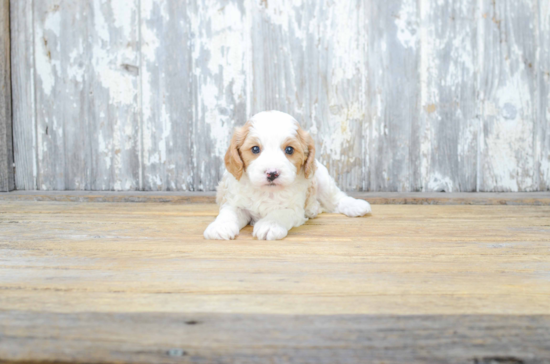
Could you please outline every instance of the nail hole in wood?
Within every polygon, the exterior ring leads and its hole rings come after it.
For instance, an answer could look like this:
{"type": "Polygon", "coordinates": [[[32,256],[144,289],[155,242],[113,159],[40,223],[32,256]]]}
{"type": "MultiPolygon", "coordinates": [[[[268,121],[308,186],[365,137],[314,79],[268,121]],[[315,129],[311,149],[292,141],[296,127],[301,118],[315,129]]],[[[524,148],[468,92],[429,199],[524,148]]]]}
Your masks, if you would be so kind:
{"type": "Polygon", "coordinates": [[[186,355],[186,353],[183,349],[177,348],[171,348],[173,349],[169,349],[166,353],[168,356],[175,357],[180,357],[186,355]]]}

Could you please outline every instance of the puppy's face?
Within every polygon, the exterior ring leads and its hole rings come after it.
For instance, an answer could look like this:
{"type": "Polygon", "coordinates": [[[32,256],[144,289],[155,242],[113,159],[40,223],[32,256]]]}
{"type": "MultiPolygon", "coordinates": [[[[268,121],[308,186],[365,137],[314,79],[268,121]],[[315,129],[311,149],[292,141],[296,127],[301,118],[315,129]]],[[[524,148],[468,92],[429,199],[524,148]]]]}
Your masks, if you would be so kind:
{"type": "Polygon", "coordinates": [[[225,157],[225,164],[228,171],[239,181],[244,172],[255,186],[263,188],[281,189],[292,184],[301,172],[308,178],[313,175],[315,166],[315,147],[311,136],[301,128],[295,119],[289,115],[278,111],[260,112],[253,116],[243,127],[236,129],[225,157]]]}

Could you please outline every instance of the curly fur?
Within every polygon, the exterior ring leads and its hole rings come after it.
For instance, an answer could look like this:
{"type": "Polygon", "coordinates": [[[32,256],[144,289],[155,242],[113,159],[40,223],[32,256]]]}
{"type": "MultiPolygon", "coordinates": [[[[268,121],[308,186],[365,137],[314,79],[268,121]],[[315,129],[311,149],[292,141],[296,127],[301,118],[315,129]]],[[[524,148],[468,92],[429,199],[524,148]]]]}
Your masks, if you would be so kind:
{"type": "Polygon", "coordinates": [[[315,145],[310,135],[302,129],[292,116],[278,111],[269,111],[256,114],[243,127],[236,129],[225,157],[226,170],[219,184],[217,192],[217,202],[221,208],[217,219],[209,225],[203,234],[206,239],[234,239],[242,228],[248,224],[254,225],[253,235],[259,239],[275,240],[284,238],[290,229],[304,224],[309,218],[313,218],[322,212],[342,213],[348,216],[362,216],[370,212],[371,208],[368,202],[351,198],[340,190],[326,168],[315,159],[315,145]],[[277,171],[278,177],[271,182],[267,177],[268,171],[277,171]],[[292,146],[295,152],[290,155],[284,152],[287,146],[292,146]],[[257,146],[262,150],[258,153],[252,152],[253,146],[257,146]]]}

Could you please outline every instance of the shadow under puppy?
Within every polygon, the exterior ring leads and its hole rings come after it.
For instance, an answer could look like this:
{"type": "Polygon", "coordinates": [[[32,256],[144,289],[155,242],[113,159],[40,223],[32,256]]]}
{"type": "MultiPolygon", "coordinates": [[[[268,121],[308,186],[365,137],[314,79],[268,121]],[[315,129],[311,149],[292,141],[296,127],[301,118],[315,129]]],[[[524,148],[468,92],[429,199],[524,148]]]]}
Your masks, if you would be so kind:
{"type": "Polygon", "coordinates": [[[253,236],[259,239],[274,240],[284,238],[290,229],[304,224],[310,218],[315,218],[320,212],[342,213],[348,216],[362,216],[371,212],[371,208],[368,202],[349,197],[339,189],[326,168],[315,159],[315,145],[310,135],[304,131],[293,117],[285,113],[277,111],[267,111],[256,114],[242,127],[236,129],[225,157],[226,170],[218,186],[216,200],[221,209],[215,221],[208,226],[204,233],[205,239],[234,239],[242,228],[249,224],[254,226],[253,236]]]}

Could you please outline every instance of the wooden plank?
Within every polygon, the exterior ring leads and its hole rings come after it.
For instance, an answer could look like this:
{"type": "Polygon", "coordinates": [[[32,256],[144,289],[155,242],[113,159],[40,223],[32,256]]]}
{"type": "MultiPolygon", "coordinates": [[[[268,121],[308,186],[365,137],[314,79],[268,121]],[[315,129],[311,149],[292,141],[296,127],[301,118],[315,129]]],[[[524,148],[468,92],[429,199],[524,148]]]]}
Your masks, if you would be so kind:
{"type": "Polygon", "coordinates": [[[247,79],[250,67],[246,62],[248,35],[244,6],[241,1],[224,1],[159,4],[153,1],[141,1],[143,120],[143,190],[189,190],[193,191],[214,190],[224,170],[223,159],[234,127],[244,124],[247,118],[247,79]]]}
{"type": "Polygon", "coordinates": [[[420,129],[418,124],[420,104],[420,88],[418,68],[420,59],[419,28],[419,6],[416,0],[399,0],[401,1],[384,2],[370,1],[367,9],[368,17],[367,27],[368,39],[368,106],[369,114],[365,137],[368,139],[363,167],[367,172],[367,185],[363,187],[370,191],[417,191],[421,190],[420,165],[420,129]]]}
{"type": "MultiPolygon", "coordinates": [[[[191,46],[186,52],[192,55],[190,67],[192,98],[192,123],[187,124],[186,129],[179,128],[182,137],[189,135],[188,127],[192,127],[192,146],[193,174],[184,190],[211,191],[215,189],[225,169],[224,158],[234,127],[243,125],[250,116],[247,104],[250,97],[250,78],[253,77],[250,61],[250,35],[253,31],[248,21],[248,12],[254,3],[241,0],[216,0],[211,2],[193,1],[188,8],[188,20],[190,24],[191,46]]],[[[179,95],[177,102],[182,103],[179,95]]]]}
{"type": "Polygon", "coordinates": [[[193,121],[193,91],[191,57],[191,41],[189,35],[190,20],[187,13],[189,5],[185,2],[161,3],[149,0],[141,1],[140,14],[141,69],[140,77],[141,97],[141,116],[142,120],[141,131],[142,144],[141,175],[141,189],[149,191],[166,190],[194,190],[195,174],[193,154],[194,138],[193,121]]]}
{"type": "Polygon", "coordinates": [[[333,1],[306,2],[285,1],[279,2],[258,2],[251,7],[252,29],[251,33],[253,86],[251,100],[251,114],[261,111],[275,109],[290,113],[310,132],[316,141],[316,157],[325,164],[340,186],[347,190],[359,190],[365,188],[363,181],[363,156],[365,152],[363,129],[366,121],[367,37],[365,26],[367,15],[365,1],[333,1]]]}
{"type": "Polygon", "coordinates": [[[255,363],[278,362],[284,357],[284,363],[428,363],[507,363],[538,364],[550,361],[550,316],[459,315],[455,316],[415,315],[407,316],[333,315],[272,315],[250,314],[174,314],[152,313],[141,314],[87,313],[43,313],[19,311],[0,311],[0,338],[0,360],[4,363],[43,363],[52,361],[78,363],[100,362],[105,363],[255,363]]]}
{"type": "Polygon", "coordinates": [[[10,11],[9,0],[0,0],[0,192],[10,191],[14,189],[13,157],[12,132],[11,88],[10,45],[10,11]]]}
{"type": "MultiPolygon", "coordinates": [[[[35,127],[37,160],[37,188],[41,190],[65,190],[67,180],[66,171],[71,167],[67,160],[70,156],[65,153],[65,128],[68,123],[67,119],[76,123],[81,129],[83,119],[88,118],[86,114],[81,115],[82,100],[78,97],[84,92],[82,82],[64,82],[70,63],[69,52],[66,52],[67,47],[73,48],[79,45],[73,40],[84,36],[86,28],[86,19],[75,19],[85,14],[75,1],[66,3],[76,7],[75,11],[67,11],[65,7],[61,8],[59,2],[55,0],[32,2],[33,21],[34,61],[35,71],[35,103],[36,123],[35,127]],[[69,24],[75,26],[71,32],[61,31],[69,24]],[[69,103],[57,101],[68,97],[69,103]]],[[[85,143],[77,153],[78,161],[84,162],[81,155],[86,148],[85,143]]],[[[80,50],[74,48],[76,56],[80,50]]]]}
{"type": "Polygon", "coordinates": [[[31,0],[22,0],[20,1],[11,1],[10,8],[12,46],[11,44],[12,58],[12,84],[13,118],[14,159],[16,167],[15,179],[17,188],[21,190],[36,190],[38,169],[37,160],[36,117],[35,92],[34,41],[34,13],[31,0]]]}
{"type": "Polygon", "coordinates": [[[479,123],[476,106],[477,38],[475,16],[478,0],[463,0],[462,1],[422,2],[420,39],[421,43],[420,69],[421,97],[420,169],[422,191],[441,192],[466,191],[475,191],[477,182],[477,167],[479,123]]]}
{"type": "MultiPolygon", "coordinates": [[[[354,197],[366,200],[372,204],[404,204],[437,205],[519,205],[550,206],[550,193],[546,192],[514,193],[408,193],[374,192],[356,192],[349,194],[354,197]]],[[[0,201],[46,201],[69,202],[128,202],[151,203],[171,203],[178,204],[215,203],[215,192],[112,192],[80,191],[18,191],[0,195],[0,201]]]]}
{"type": "Polygon", "coordinates": [[[478,28],[480,41],[479,50],[480,69],[478,97],[482,108],[481,114],[482,126],[481,134],[478,191],[531,191],[536,190],[537,169],[534,164],[538,157],[534,147],[536,139],[537,111],[539,103],[537,90],[537,41],[535,24],[538,16],[536,7],[531,0],[516,1],[508,0],[499,2],[483,1],[478,28]]]}
{"type": "Polygon", "coordinates": [[[540,59],[538,73],[538,83],[540,91],[540,102],[537,117],[537,125],[535,145],[538,146],[538,155],[536,155],[538,168],[538,175],[537,188],[541,191],[546,191],[550,190],[550,48],[543,45],[550,44],[550,3],[543,0],[539,0],[538,5],[540,39],[539,44],[540,59]]]}
{"type": "MultiPolygon", "coordinates": [[[[83,43],[86,51],[76,53],[81,62],[75,61],[82,65],[83,76],[87,85],[80,105],[86,108],[83,112],[88,120],[81,130],[74,124],[66,128],[72,132],[70,141],[73,145],[67,145],[67,153],[75,157],[69,163],[72,167],[80,165],[79,169],[71,170],[66,189],[75,190],[122,190],[129,191],[141,189],[140,180],[141,145],[140,134],[140,51],[139,0],[123,1],[93,1],[88,4],[84,2],[89,17],[86,32],[80,35],[77,44],[83,43]],[[86,149],[81,157],[76,156],[82,148],[81,141],[86,137],[86,149]],[[77,158],[87,160],[88,165],[81,164],[77,158]],[[90,57],[92,64],[90,68],[85,67],[90,57]],[[84,179],[81,183],[78,178],[84,179]]],[[[66,12],[75,12],[72,8],[66,12]]]]}
{"type": "Polygon", "coordinates": [[[547,314],[550,309],[550,284],[546,278],[550,263],[547,246],[550,220],[550,206],[378,206],[371,217],[352,219],[336,214],[325,214],[290,232],[288,238],[275,242],[253,241],[250,227],[245,228],[236,241],[205,241],[202,236],[204,229],[217,213],[216,205],[116,204],[89,204],[18,202],[2,202],[0,208],[3,227],[0,232],[2,259],[0,266],[0,307],[5,310],[20,310],[66,312],[184,312],[288,314],[386,314],[390,315],[433,314],[447,315],[454,314],[547,314]]]}
{"type": "Polygon", "coordinates": [[[137,1],[120,8],[114,3],[103,3],[97,0],[90,4],[74,1],[60,3],[56,0],[35,3],[35,59],[37,80],[36,87],[37,115],[38,188],[44,190],[122,190],[138,189],[139,156],[137,100],[138,80],[138,52],[137,1]]]}
{"type": "Polygon", "coordinates": [[[292,231],[286,239],[274,242],[253,240],[248,226],[235,241],[204,241],[201,233],[217,212],[215,205],[51,203],[0,201],[0,362],[102,362],[106,363],[223,362],[255,363],[275,361],[282,357],[289,363],[382,362],[407,363],[433,362],[514,363],[543,363],[550,360],[550,297],[548,236],[550,221],[550,206],[377,206],[370,217],[349,218],[336,214],[325,214],[292,231]]]}

